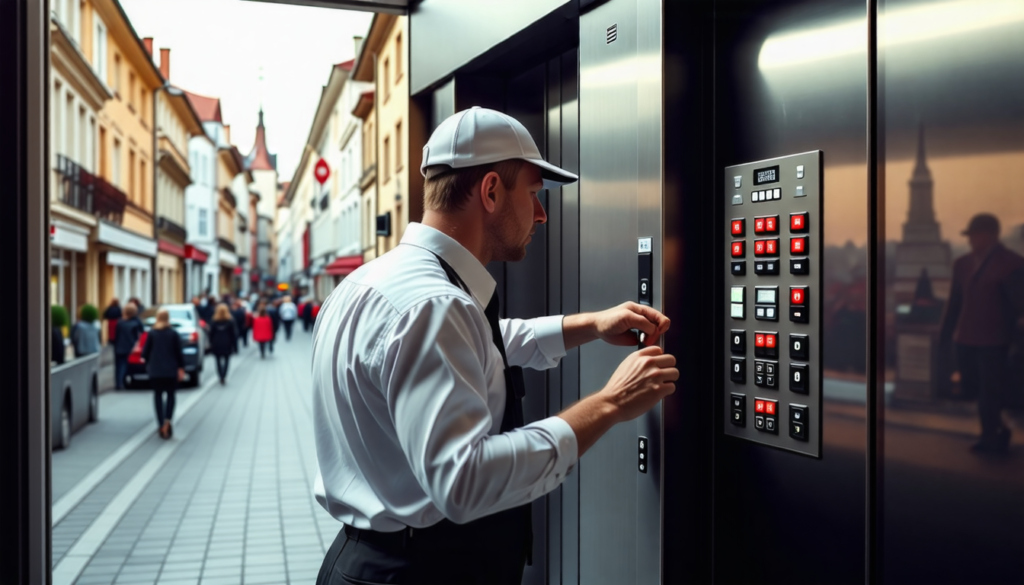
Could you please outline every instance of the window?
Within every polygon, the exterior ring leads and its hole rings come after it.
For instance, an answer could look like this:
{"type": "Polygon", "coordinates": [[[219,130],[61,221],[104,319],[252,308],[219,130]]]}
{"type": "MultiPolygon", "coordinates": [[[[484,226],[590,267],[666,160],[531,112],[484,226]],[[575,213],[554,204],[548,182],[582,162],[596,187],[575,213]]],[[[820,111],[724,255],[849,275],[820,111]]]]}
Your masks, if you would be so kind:
{"type": "Polygon", "coordinates": [[[129,102],[128,104],[130,109],[135,110],[136,80],[134,72],[129,72],[129,76],[128,97],[129,102]]]}
{"type": "Polygon", "coordinates": [[[403,43],[402,34],[400,33],[396,36],[395,51],[395,78],[396,84],[402,77],[403,73],[402,69],[403,57],[403,43]]]}
{"type": "Polygon", "coordinates": [[[402,122],[400,121],[396,124],[395,147],[396,150],[395,155],[395,163],[396,171],[402,170],[403,166],[403,150],[402,143],[403,145],[402,134],[402,122]]]}
{"type": "Polygon", "coordinates": [[[198,230],[200,236],[206,236],[208,229],[208,209],[199,209],[198,218],[198,230]]]}
{"type": "Polygon", "coordinates": [[[389,137],[385,137],[383,141],[383,166],[382,171],[383,181],[386,182],[390,179],[390,141],[389,137]]]}
{"type": "Polygon", "coordinates": [[[130,149],[129,153],[128,168],[128,182],[125,190],[130,201],[136,201],[135,167],[136,165],[136,154],[134,150],[130,149]]]}
{"type": "Polygon", "coordinates": [[[115,53],[114,58],[114,63],[112,75],[113,75],[113,89],[120,99],[121,81],[121,59],[119,54],[115,53]]]}
{"type": "Polygon", "coordinates": [[[139,92],[139,107],[140,115],[143,121],[146,122],[147,114],[147,110],[146,87],[140,87],[139,92]]]}
{"type": "Polygon", "coordinates": [[[79,139],[78,150],[79,164],[89,167],[89,153],[91,149],[88,148],[88,135],[86,109],[80,106],[78,116],[78,141],[79,139]]]}
{"type": "Polygon", "coordinates": [[[149,181],[147,177],[147,165],[145,160],[140,160],[140,183],[139,190],[140,198],[139,196],[140,203],[144,208],[149,209],[148,196],[148,189],[147,189],[149,181]]]}
{"type": "Polygon", "coordinates": [[[97,132],[96,121],[94,117],[90,117],[89,122],[89,146],[90,144],[88,159],[89,170],[95,174],[98,174],[97,163],[97,149],[101,148],[101,144],[97,144],[97,132]]]}
{"type": "Polygon", "coordinates": [[[390,94],[390,66],[389,59],[385,58],[383,64],[382,82],[384,95],[384,101],[387,102],[389,98],[390,94]]]}
{"type": "Polygon", "coordinates": [[[54,154],[62,153],[60,146],[61,118],[62,107],[59,96],[61,95],[62,85],[60,82],[55,82],[53,96],[56,96],[51,101],[52,125],[51,129],[54,154]]]}
{"type": "Polygon", "coordinates": [[[66,111],[64,121],[66,136],[64,151],[67,157],[78,162],[79,158],[75,152],[75,120],[74,95],[69,91],[66,95],[66,111]]]}
{"type": "Polygon", "coordinates": [[[114,140],[112,156],[111,181],[116,187],[121,188],[123,184],[121,173],[121,160],[122,154],[121,143],[119,139],[115,138],[114,140]]]}
{"type": "Polygon", "coordinates": [[[99,131],[98,145],[99,153],[99,161],[98,166],[95,170],[96,174],[103,176],[107,176],[107,162],[106,139],[106,129],[102,126],[100,126],[99,131]]]}
{"type": "Polygon", "coordinates": [[[105,80],[107,79],[107,43],[106,30],[104,24],[99,20],[99,16],[93,11],[93,18],[95,22],[95,27],[92,51],[92,62],[94,70],[99,78],[105,80]]]}

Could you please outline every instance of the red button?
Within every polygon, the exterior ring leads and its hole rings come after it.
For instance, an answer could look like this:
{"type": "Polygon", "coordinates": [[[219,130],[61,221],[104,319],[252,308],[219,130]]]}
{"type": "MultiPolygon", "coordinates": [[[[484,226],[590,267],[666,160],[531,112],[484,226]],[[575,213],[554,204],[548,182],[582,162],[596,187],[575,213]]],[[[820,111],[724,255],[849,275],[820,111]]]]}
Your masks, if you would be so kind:
{"type": "Polygon", "coordinates": [[[765,413],[769,415],[776,415],[776,403],[773,401],[765,401],[765,413]]]}
{"type": "Polygon", "coordinates": [[[807,252],[807,237],[799,237],[797,238],[791,238],[791,253],[796,254],[803,254],[807,252]]]}
{"type": "Polygon", "coordinates": [[[765,347],[772,348],[776,347],[776,335],[772,334],[767,334],[769,335],[765,335],[765,347]]]}
{"type": "Polygon", "coordinates": [[[757,333],[759,334],[755,334],[755,347],[764,347],[766,342],[764,334],[757,333]]]}
{"type": "Polygon", "coordinates": [[[755,412],[760,413],[764,413],[766,408],[766,402],[763,400],[755,400],[755,412]]]}
{"type": "Polygon", "coordinates": [[[744,236],[744,219],[735,219],[731,221],[731,232],[733,236],[744,236]]]}
{"type": "Polygon", "coordinates": [[[796,232],[804,232],[807,228],[807,213],[796,213],[791,215],[791,231],[796,232]]]}
{"type": "Polygon", "coordinates": [[[732,257],[744,257],[744,241],[737,241],[732,243],[731,249],[731,253],[732,257]]]}
{"type": "Polygon", "coordinates": [[[754,252],[755,256],[761,256],[765,255],[766,251],[766,240],[755,240],[755,248],[754,252]]]}
{"type": "Polygon", "coordinates": [[[778,216],[773,216],[771,217],[765,218],[765,231],[769,233],[777,233],[778,229],[778,216]]]}
{"type": "Polygon", "coordinates": [[[770,240],[766,240],[766,249],[765,253],[768,255],[776,255],[779,253],[778,248],[778,239],[772,239],[770,240]]]}
{"type": "Polygon", "coordinates": [[[791,305],[804,305],[806,301],[806,292],[804,288],[800,287],[792,287],[791,290],[791,305]]]}
{"type": "Polygon", "coordinates": [[[754,231],[756,233],[763,233],[765,230],[765,218],[755,218],[754,231]]]}

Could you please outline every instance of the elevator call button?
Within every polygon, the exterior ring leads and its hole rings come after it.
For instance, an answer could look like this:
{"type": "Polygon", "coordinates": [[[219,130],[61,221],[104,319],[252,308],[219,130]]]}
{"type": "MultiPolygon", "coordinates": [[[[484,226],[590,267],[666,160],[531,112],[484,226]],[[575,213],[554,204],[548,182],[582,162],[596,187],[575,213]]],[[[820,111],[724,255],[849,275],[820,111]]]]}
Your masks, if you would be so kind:
{"type": "Polygon", "coordinates": [[[808,393],[808,368],[807,364],[790,363],[790,391],[803,394],[808,393]]]}
{"type": "Polygon", "coordinates": [[[790,294],[790,302],[794,305],[805,305],[807,301],[807,288],[802,286],[791,287],[790,294]]]}
{"type": "Polygon", "coordinates": [[[807,275],[810,271],[809,259],[805,257],[806,258],[790,258],[790,273],[796,275],[807,275]]]}
{"type": "Polygon", "coordinates": [[[806,254],[808,250],[808,246],[807,237],[795,237],[791,239],[790,253],[795,254],[806,254]]]}
{"type": "Polygon", "coordinates": [[[731,235],[735,237],[743,237],[745,234],[745,220],[741,218],[731,220],[731,235]]]}
{"type": "Polygon", "coordinates": [[[731,246],[731,253],[732,257],[744,257],[744,241],[734,241],[731,246]]]}
{"type": "Polygon", "coordinates": [[[731,381],[740,384],[745,384],[746,382],[745,358],[734,358],[732,360],[730,370],[730,377],[731,381]]]}
{"type": "Polygon", "coordinates": [[[805,360],[809,359],[809,339],[807,335],[801,334],[790,334],[790,359],[805,360]]]}
{"type": "Polygon", "coordinates": [[[730,334],[730,348],[732,353],[741,354],[745,353],[746,348],[745,339],[745,330],[732,330],[730,334]]]}
{"type": "Polygon", "coordinates": [[[731,273],[735,276],[742,276],[746,274],[746,268],[745,261],[739,260],[741,261],[731,261],[731,273]]]}
{"type": "Polygon", "coordinates": [[[765,233],[765,218],[754,218],[754,233],[756,234],[765,233]]]}
{"type": "Polygon", "coordinates": [[[792,213],[790,219],[790,230],[793,232],[802,233],[807,231],[808,227],[808,215],[806,212],[792,213]]]}
{"type": "Polygon", "coordinates": [[[779,260],[761,260],[759,261],[755,261],[754,265],[755,269],[754,271],[756,275],[779,275],[779,260]]]}

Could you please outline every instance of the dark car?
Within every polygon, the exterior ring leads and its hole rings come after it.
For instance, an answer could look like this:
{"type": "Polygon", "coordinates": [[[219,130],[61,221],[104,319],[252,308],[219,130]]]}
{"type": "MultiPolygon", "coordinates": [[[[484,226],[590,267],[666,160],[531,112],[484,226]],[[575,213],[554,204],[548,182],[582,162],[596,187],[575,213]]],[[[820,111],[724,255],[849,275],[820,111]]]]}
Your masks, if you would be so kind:
{"type": "Polygon", "coordinates": [[[185,370],[188,377],[186,386],[198,386],[202,374],[204,358],[208,344],[205,331],[198,313],[193,304],[174,304],[148,308],[141,317],[145,329],[128,358],[126,382],[129,387],[144,385],[148,380],[146,365],[140,357],[148,332],[155,322],[157,310],[166,309],[169,313],[171,327],[175,329],[181,337],[185,362],[185,370]]]}

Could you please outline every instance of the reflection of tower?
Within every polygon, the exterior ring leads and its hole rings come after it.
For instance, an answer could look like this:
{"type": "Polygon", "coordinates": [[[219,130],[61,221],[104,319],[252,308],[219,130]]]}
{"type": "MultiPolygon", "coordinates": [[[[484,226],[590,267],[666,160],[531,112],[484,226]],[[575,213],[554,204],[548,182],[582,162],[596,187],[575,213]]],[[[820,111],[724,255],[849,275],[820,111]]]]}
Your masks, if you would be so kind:
{"type": "Polygon", "coordinates": [[[912,302],[919,278],[924,270],[929,276],[936,296],[943,299],[948,297],[951,277],[952,256],[949,244],[941,239],[940,227],[935,218],[933,202],[933,190],[934,184],[925,156],[924,127],[919,127],[917,158],[910,182],[910,202],[907,219],[903,226],[903,237],[896,248],[894,293],[897,305],[912,302]]]}

